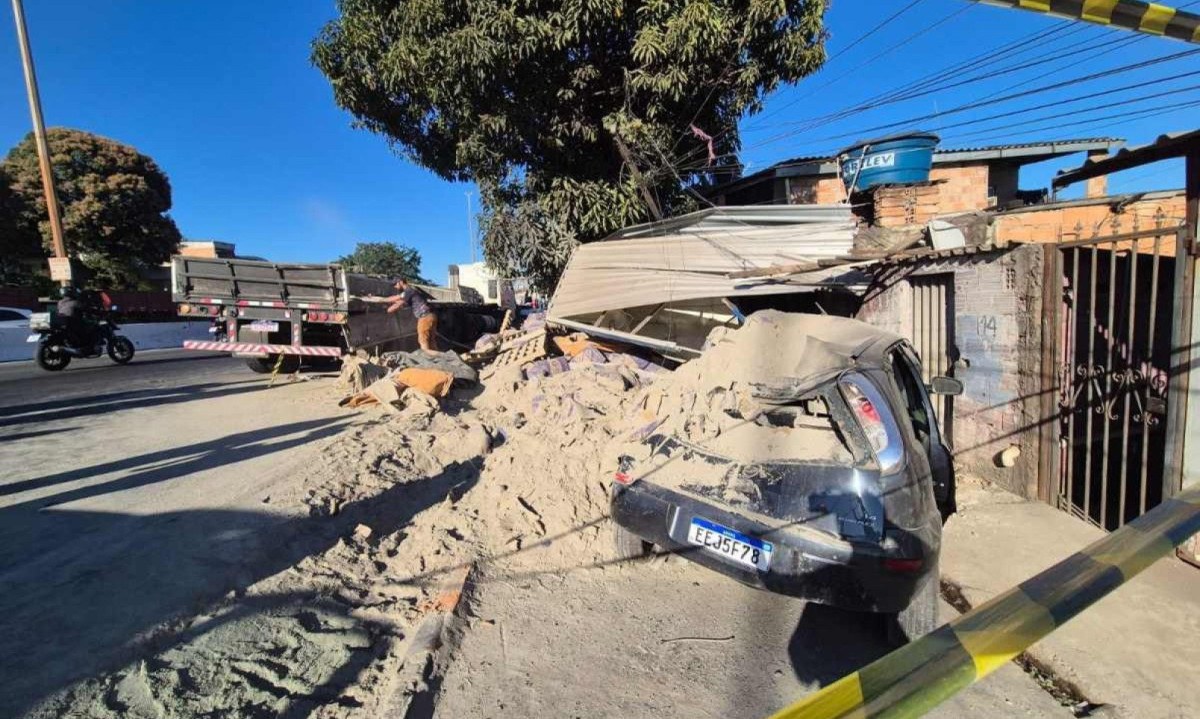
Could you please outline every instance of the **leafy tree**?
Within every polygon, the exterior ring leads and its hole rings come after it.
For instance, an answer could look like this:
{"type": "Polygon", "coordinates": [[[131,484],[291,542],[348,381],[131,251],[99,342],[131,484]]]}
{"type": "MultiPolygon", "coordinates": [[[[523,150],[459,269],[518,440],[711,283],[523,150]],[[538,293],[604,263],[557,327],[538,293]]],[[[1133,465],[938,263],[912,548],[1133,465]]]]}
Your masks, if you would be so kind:
{"type": "MultiPolygon", "coordinates": [[[[64,238],[68,254],[80,260],[97,284],[113,287],[138,287],[142,268],[163,264],[175,251],[182,236],[168,213],[172,203],[170,181],[156,163],[130,146],[86,132],[64,128],[50,128],[47,137],[62,215],[64,238]]],[[[16,228],[18,245],[31,248],[51,248],[52,242],[35,143],[32,133],[10,151],[2,165],[16,200],[16,228]]]]}
{"type": "Polygon", "coordinates": [[[417,250],[407,246],[401,246],[391,242],[359,242],[352,253],[335,261],[351,271],[366,274],[381,275],[394,278],[404,278],[411,282],[422,284],[431,284],[420,275],[421,257],[417,250]]]}
{"type": "Polygon", "coordinates": [[[784,82],[794,82],[816,70],[824,60],[823,0],[562,0],[558,2],[487,0],[338,0],[340,16],[325,27],[314,43],[313,62],[331,81],[336,102],[355,116],[357,125],[387,137],[399,152],[448,180],[475,181],[482,187],[484,248],[490,262],[507,275],[523,270],[506,264],[514,258],[538,258],[551,277],[562,253],[546,250],[534,225],[549,223],[556,228],[550,243],[560,245],[562,231],[573,241],[590,241],[632,222],[649,219],[652,204],[667,215],[696,207],[693,189],[737,170],[738,119],[759,110],[764,96],[784,82]],[[532,225],[514,218],[540,218],[532,225]]]}

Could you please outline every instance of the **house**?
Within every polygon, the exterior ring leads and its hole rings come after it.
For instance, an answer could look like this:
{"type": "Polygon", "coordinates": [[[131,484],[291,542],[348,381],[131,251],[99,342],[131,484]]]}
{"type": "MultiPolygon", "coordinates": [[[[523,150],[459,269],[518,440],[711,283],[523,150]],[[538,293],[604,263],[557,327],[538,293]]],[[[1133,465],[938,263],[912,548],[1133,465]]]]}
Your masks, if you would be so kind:
{"type": "MultiPolygon", "coordinates": [[[[1019,187],[1020,170],[1023,166],[1082,153],[1089,158],[1104,156],[1123,145],[1123,140],[1115,138],[1087,138],[966,148],[939,149],[934,152],[930,182],[939,186],[940,212],[944,214],[1023,205],[1040,196],[1040,191],[1022,191],[1019,187]]],[[[847,197],[835,157],[797,157],[777,163],[763,170],[716,187],[709,191],[708,195],[715,205],[805,204],[828,204],[846,201],[847,197]]],[[[1106,194],[1106,184],[1103,177],[1087,184],[1084,197],[1099,197],[1106,194]]]]}

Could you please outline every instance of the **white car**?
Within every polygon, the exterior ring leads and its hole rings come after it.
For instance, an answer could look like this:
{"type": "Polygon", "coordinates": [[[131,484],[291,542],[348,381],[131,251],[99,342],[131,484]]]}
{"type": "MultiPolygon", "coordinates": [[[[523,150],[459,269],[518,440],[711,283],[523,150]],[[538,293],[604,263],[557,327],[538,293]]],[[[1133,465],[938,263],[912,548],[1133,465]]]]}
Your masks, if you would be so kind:
{"type": "Polygon", "coordinates": [[[30,324],[31,311],[26,309],[7,307],[0,307],[0,328],[29,328],[30,324]]]}

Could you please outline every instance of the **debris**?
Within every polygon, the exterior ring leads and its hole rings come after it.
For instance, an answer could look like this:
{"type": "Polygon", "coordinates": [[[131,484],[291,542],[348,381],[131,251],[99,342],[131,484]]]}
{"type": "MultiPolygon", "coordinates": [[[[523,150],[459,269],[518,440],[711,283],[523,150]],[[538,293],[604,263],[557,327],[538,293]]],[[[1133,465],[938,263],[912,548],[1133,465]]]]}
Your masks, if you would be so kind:
{"type": "Polygon", "coordinates": [[[448,372],[457,381],[469,384],[475,384],[478,380],[478,372],[465,362],[454,352],[450,351],[438,353],[430,353],[419,350],[411,352],[388,352],[380,356],[379,361],[384,367],[395,370],[413,367],[433,369],[448,372]]]}
{"type": "Polygon", "coordinates": [[[353,536],[360,541],[366,541],[371,537],[373,530],[368,526],[364,524],[357,524],[353,531],[353,536]]]}
{"type": "Polygon", "coordinates": [[[434,397],[444,397],[448,395],[454,379],[453,375],[447,371],[415,367],[410,367],[393,374],[391,379],[399,385],[417,390],[434,397]]]}
{"type": "Polygon", "coordinates": [[[386,376],[388,372],[387,368],[356,355],[348,355],[343,360],[342,369],[338,380],[339,384],[347,389],[350,394],[357,394],[363,391],[374,382],[386,376]]]}

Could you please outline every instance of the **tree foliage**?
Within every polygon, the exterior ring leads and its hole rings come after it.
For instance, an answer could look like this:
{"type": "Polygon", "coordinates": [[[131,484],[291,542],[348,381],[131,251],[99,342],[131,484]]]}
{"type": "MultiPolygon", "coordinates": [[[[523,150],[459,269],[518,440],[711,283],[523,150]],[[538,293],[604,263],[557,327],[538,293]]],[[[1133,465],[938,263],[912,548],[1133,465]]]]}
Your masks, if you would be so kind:
{"type": "Polygon", "coordinates": [[[352,253],[335,261],[353,272],[385,276],[393,278],[403,278],[411,282],[422,284],[430,283],[420,275],[421,257],[417,250],[411,247],[398,245],[392,242],[359,242],[352,253]]]}
{"type": "Polygon", "coordinates": [[[336,102],[355,116],[358,125],[387,137],[399,152],[446,179],[478,181],[484,193],[484,251],[503,274],[515,274],[505,264],[511,257],[556,256],[528,243],[562,244],[558,234],[540,238],[512,230],[552,222],[574,240],[588,241],[650,216],[643,187],[667,214],[692,208],[694,201],[687,191],[733,170],[740,145],[737,123],[744,113],[759,111],[763,97],[782,83],[796,81],[818,68],[824,58],[823,0],[560,0],[339,0],[340,16],[326,26],[314,44],[313,61],[331,81],[336,102]],[[712,161],[704,134],[714,137],[712,161]]]}
{"type": "MultiPolygon", "coordinates": [[[[138,287],[142,268],[163,264],[176,250],[182,236],[168,212],[172,204],[170,181],[156,163],[130,146],[86,132],[63,128],[50,128],[47,137],[63,223],[64,238],[68,254],[77,259],[91,272],[93,283],[111,287],[138,287]]],[[[14,211],[13,248],[29,253],[46,252],[53,245],[34,138],[32,133],[9,152],[2,165],[11,192],[14,211]]]]}

